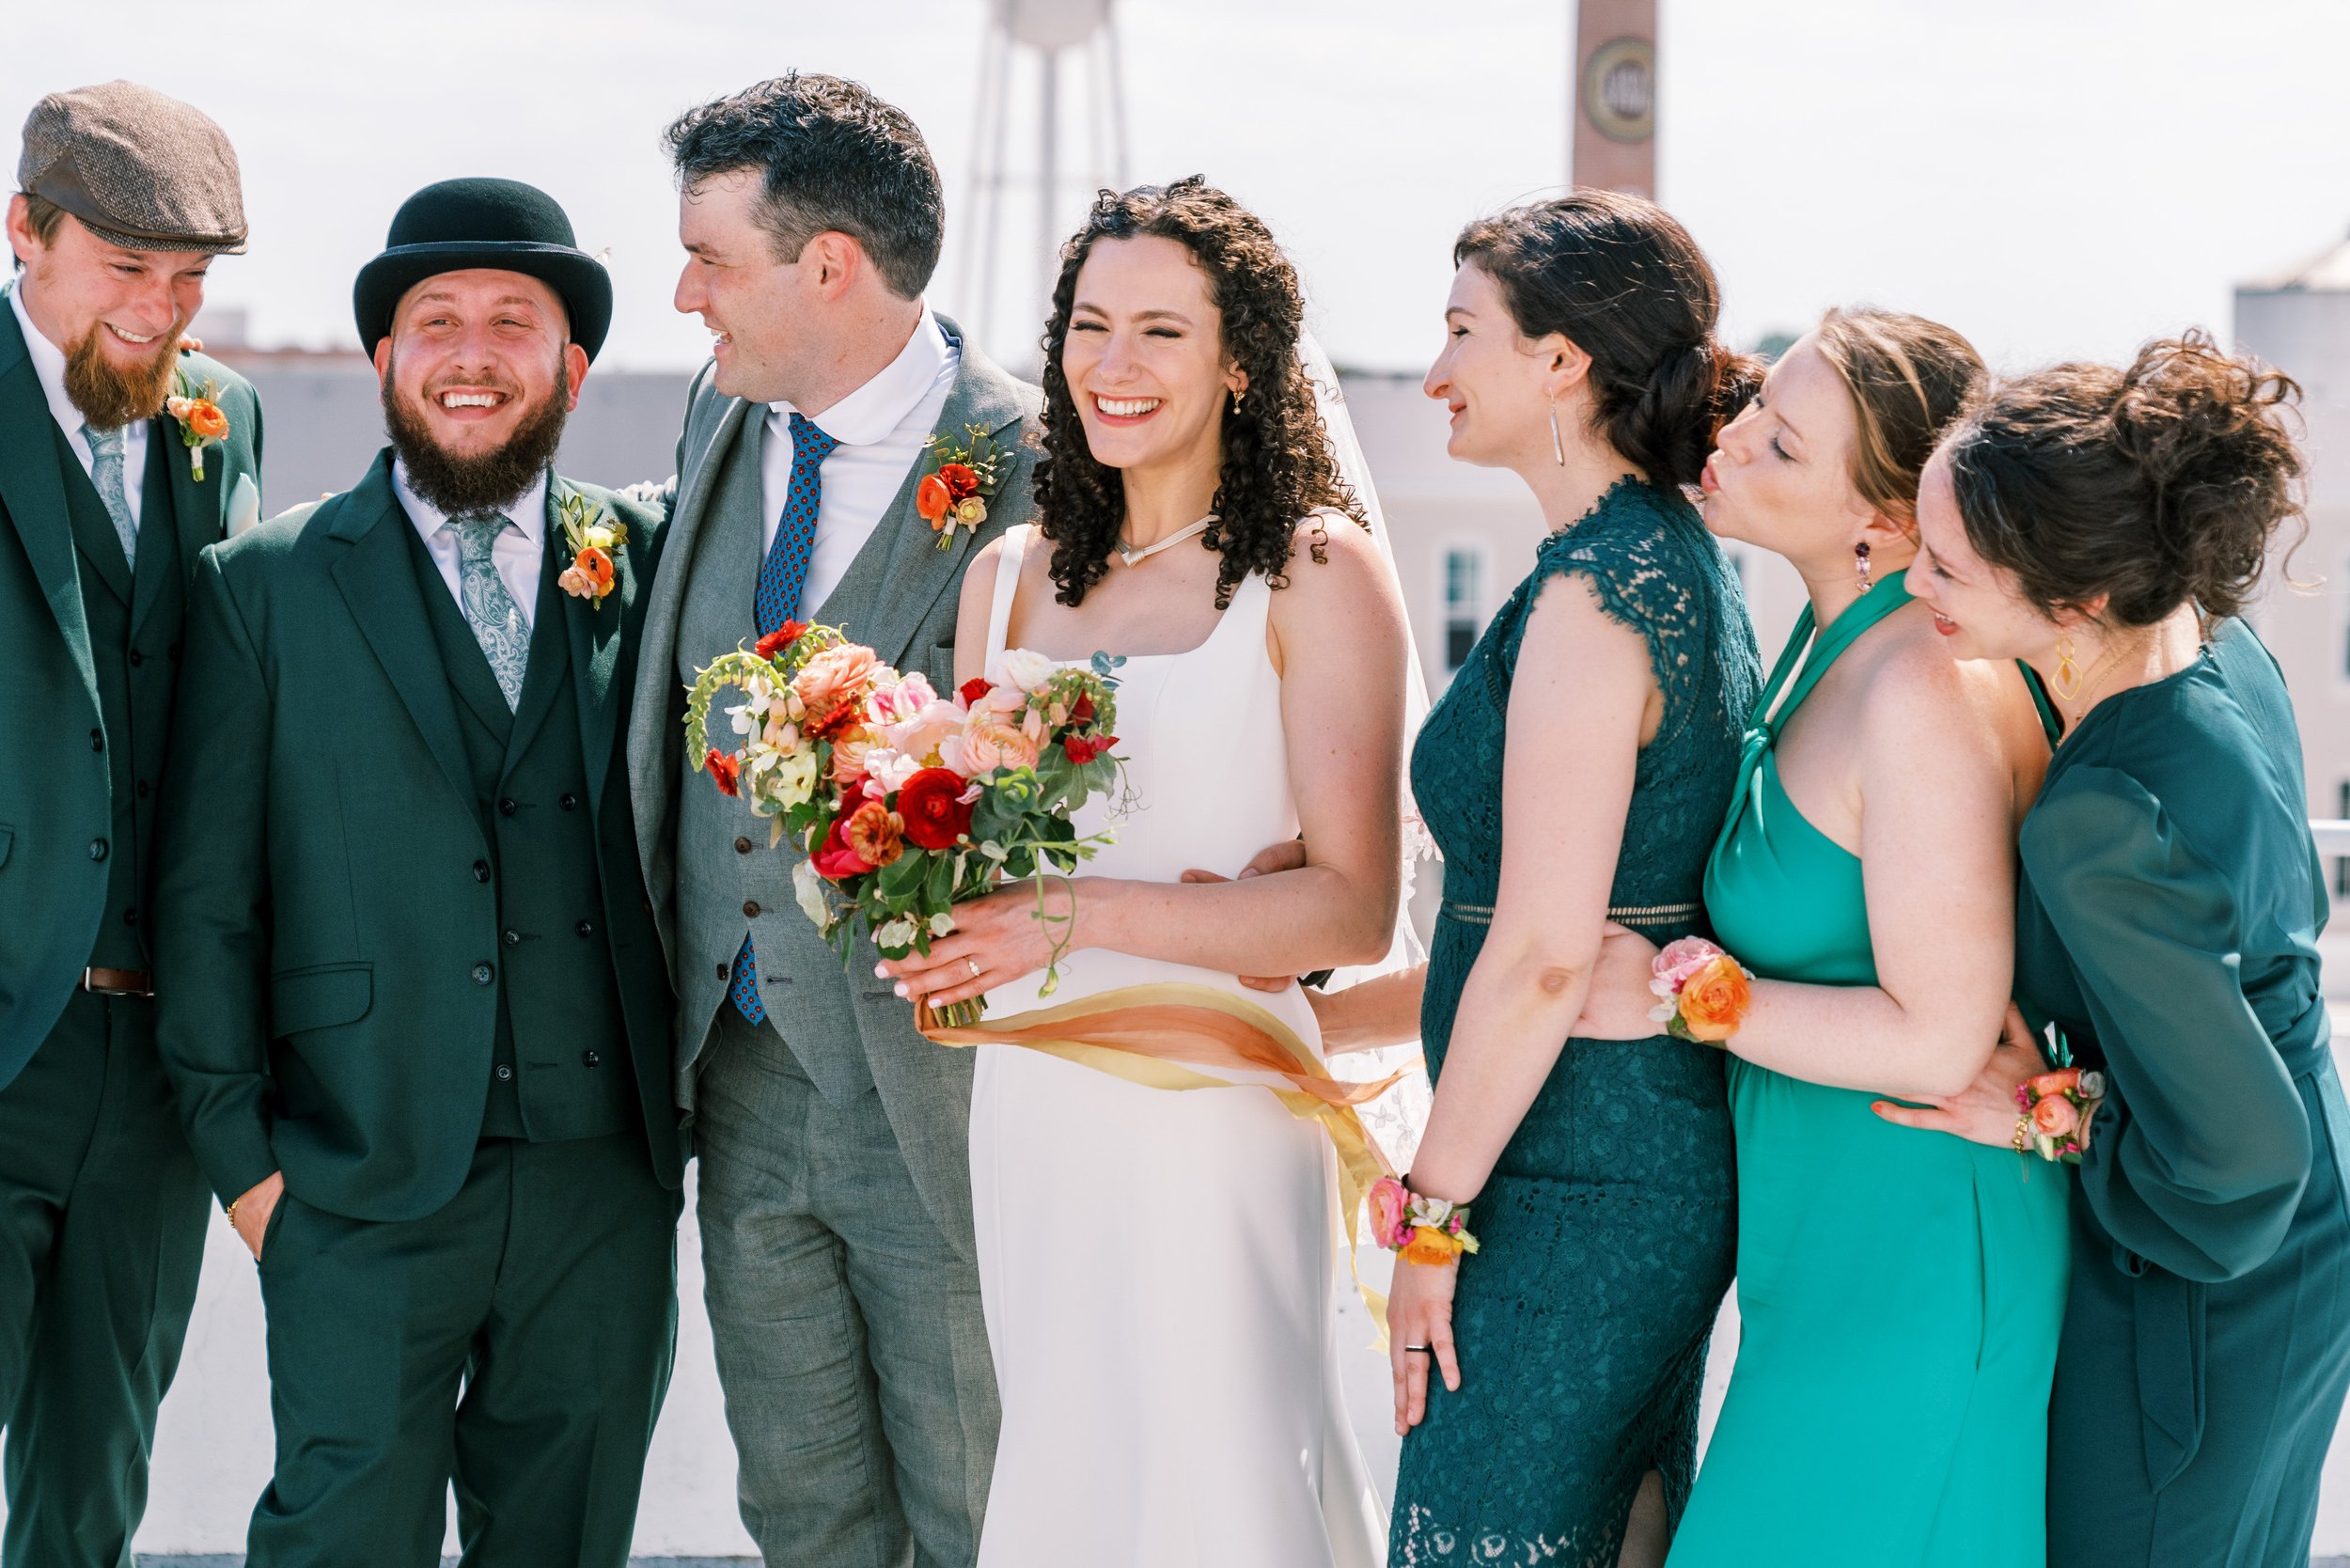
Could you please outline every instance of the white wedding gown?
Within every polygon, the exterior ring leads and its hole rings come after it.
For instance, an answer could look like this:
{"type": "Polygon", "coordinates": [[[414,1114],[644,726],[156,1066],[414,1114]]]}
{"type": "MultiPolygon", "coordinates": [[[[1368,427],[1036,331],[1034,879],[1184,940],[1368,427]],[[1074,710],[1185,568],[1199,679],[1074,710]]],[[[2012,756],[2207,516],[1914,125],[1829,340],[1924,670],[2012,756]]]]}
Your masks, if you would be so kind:
{"type": "MultiPolygon", "coordinates": [[[[1020,1046],[978,1046],[970,1140],[980,1279],[1004,1419],[979,1555],[980,1568],[1368,1568],[1385,1560],[1385,1523],[1346,1419],[1333,1340],[1334,1161],[1324,1132],[1253,1084],[1177,1091],[1152,1088],[1020,1046]]],[[[1251,574],[1203,645],[1186,653],[1130,657],[1119,670],[1117,726],[1134,800],[1119,821],[1096,799],[1078,817],[1081,834],[1109,827],[1117,840],[1085,866],[1084,874],[1173,883],[1191,867],[1235,875],[1258,851],[1299,830],[1286,762],[1279,681],[1264,648],[1270,588],[1251,574]]],[[[1175,980],[1237,994],[1266,1008],[1318,1050],[1316,1020],[1300,992],[1246,992],[1231,976],[1098,949],[1065,957],[1058,992],[1041,1000],[1035,974],[989,992],[988,1022],[1126,986],[1175,980]]],[[[1002,651],[1023,551],[1035,536],[1025,526],[1006,534],[988,637],[988,661],[1002,651]]]]}

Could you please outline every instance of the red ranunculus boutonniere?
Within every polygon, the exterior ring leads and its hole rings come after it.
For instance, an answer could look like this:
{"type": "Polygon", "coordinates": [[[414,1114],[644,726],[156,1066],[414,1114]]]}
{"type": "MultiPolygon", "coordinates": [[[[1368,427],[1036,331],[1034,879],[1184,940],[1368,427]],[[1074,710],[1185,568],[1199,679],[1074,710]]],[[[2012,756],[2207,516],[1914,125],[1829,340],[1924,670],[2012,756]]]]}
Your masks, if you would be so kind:
{"type": "Polygon", "coordinates": [[[180,424],[181,440],[189,452],[192,479],[201,483],[205,476],[203,454],[205,447],[221,441],[229,433],[229,420],[216,402],[217,384],[208,379],[199,391],[183,370],[175,370],[174,393],[165,400],[165,412],[180,424]]]}
{"type": "Polygon", "coordinates": [[[916,511],[938,533],[938,549],[949,548],[959,525],[974,534],[988,515],[988,501],[994,498],[1001,482],[1001,455],[982,427],[967,426],[967,444],[957,447],[933,435],[930,443],[930,456],[938,465],[918,480],[915,499],[916,511]]]}
{"type": "Polygon", "coordinates": [[[558,576],[558,586],[573,596],[587,600],[598,611],[603,599],[612,591],[616,581],[616,554],[626,542],[627,529],[586,496],[573,492],[561,496],[556,503],[568,548],[572,552],[572,563],[558,576]]]}

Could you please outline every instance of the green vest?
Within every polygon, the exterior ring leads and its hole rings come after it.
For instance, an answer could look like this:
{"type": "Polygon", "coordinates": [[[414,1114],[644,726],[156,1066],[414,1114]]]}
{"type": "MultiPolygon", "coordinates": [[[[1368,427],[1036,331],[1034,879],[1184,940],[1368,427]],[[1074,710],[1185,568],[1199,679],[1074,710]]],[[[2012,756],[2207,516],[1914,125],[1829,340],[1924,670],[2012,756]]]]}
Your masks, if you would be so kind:
{"type": "Polygon", "coordinates": [[[106,901],[88,963],[97,966],[147,971],[152,964],[144,928],[152,881],[155,798],[167,742],[185,609],[184,583],[167,477],[162,467],[171,453],[160,425],[149,431],[135,573],[126,561],[113,522],[79,459],[51,421],[63,478],[103,728],[91,733],[89,745],[105,753],[111,780],[111,823],[102,848],[107,863],[106,901]]]}
{"type": "Polygon", "coordinates": [[[577,705],[572,700],[570,658],[557,576],[565,563],[552,548],[543,560],[524,689],[518,708],[510,710],[471,629],[416,529],[406,525],[410,554],[444,672],[452,689],[462,739],[498,889],[498,1010],[483,1135],[545,1141],[612,1135],[638,1123],[637,1092],[604,918],[577,705]]]}

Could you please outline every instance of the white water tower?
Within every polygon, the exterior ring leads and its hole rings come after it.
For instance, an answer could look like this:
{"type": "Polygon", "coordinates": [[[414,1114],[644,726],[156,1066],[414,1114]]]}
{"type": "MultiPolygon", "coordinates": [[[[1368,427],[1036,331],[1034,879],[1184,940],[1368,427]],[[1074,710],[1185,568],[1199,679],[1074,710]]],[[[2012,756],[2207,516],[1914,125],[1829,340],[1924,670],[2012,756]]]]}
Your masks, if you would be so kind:
{"type": "Polygon", "coordinates": [[[964,211],[975,218],[976,245],[963,251],[957,282],[958,302],[989,351],[1010,366],[1033,368],[1060,246],[1099,187],[1124,188],[1128,181],[1125,109],[1118,39],[1110,0],[988,0],[989,24],[979,70],[972,171],[964,211]],[[1033,152],[1026,157],[1011,153],[1016,120],[1033,152]]]}

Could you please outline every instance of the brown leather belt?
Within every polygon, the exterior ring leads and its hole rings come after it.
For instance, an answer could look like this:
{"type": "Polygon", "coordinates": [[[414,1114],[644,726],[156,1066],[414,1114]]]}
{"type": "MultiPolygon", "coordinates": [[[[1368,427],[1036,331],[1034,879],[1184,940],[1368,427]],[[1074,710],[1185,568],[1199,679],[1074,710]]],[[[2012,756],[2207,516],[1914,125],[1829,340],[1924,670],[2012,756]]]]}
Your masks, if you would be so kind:
{"type": "Polygon", "coordinates": [[[83,987],[87,992],[98,995],[150,997],[154,995],[151,976],[149,972],[93,966],[86,969],[83,987]]]}

